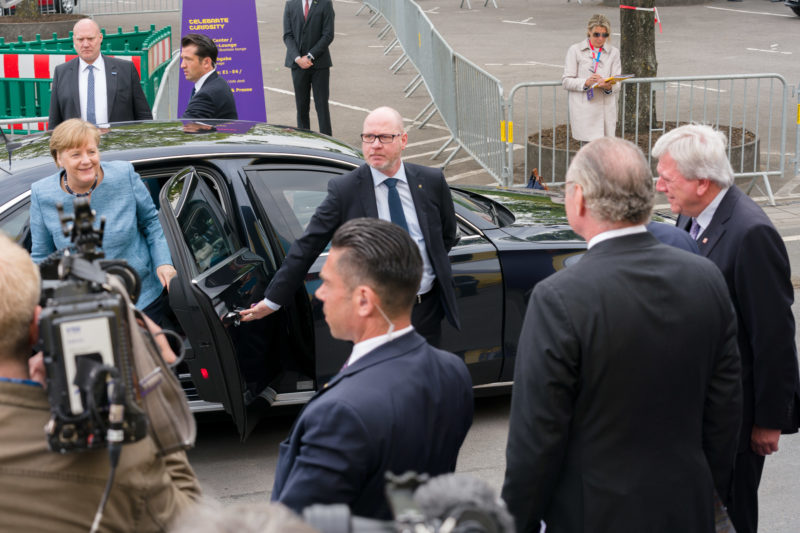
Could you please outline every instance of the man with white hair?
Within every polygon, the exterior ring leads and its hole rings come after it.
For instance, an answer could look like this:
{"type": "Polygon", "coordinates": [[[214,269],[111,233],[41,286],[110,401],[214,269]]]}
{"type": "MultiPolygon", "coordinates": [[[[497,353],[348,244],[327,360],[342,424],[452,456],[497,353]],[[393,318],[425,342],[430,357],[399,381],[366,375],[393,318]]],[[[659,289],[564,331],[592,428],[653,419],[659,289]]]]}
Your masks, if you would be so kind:
{"type": "Polygon", "coordinates": [[[684,125],[667,133],[653,146],[652,155],[659,159],[657,189],[666,195],[673,212],[679,214],[677,225],[686,230],[696,239],[701,254],[715,263],[724,275],[738,317],[738,345],[742,360],[743,414],[734,480],[732,502],[728,510],[737,533],[757,531],[758,506],[757,493],[765,456],[777,451],[781,433],[795,433],[800,425],[800,386],[795,340],[795,323],[791,308],[793,300],[789,258],[782,239],[762,209],[734,185],[733,172],[726,153],[727,142],[723,134],[706,125],[684,125]]]}

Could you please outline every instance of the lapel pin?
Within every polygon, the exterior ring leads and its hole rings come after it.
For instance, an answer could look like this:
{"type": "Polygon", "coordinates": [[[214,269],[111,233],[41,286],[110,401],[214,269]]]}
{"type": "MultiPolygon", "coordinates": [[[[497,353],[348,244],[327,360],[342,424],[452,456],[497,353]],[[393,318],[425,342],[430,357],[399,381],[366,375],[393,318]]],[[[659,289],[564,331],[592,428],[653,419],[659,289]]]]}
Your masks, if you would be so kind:
{"type": "Polygon", "coordinates": [[[418,184],[418,188],[421,189],[422,188],[422,184],[418,184]]]}
{"type": "Polygon", "coordinates": [[[708,242],[708,238],[706,237],[707,238],[703,238],[702,243],[705,244],[708,242]]]}

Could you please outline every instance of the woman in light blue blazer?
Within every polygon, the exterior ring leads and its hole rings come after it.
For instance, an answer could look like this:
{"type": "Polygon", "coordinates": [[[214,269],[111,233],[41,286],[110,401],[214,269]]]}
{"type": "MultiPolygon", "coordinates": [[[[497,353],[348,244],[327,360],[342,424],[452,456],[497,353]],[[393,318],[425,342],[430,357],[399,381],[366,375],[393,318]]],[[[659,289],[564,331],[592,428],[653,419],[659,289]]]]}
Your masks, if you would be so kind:
{"type": "Polygon", "coordinates": [[[62,231],[56,204],[63,204],[65,214],[73,214],[73,200],[77,197],[88,197],[98,220],[105,216],[106,222],[101,250],[107,259],[124,259],[141,277],[141,292],[136,305],[155,322],[160,325],[167,306],[166,290],[170,280],[176,273],[154,203],[147,188],[129,162],[120,161],[100,162],[99,144],[100,133],[96,126],[80,119],[70,119],[60,124],[53,132],[50,139],[51,154],[59,167],[59,172],[34,183],[31,189],[31,211],[32,259],[39,263],[53,252],[70,247],[71,243],[62,231]]]}

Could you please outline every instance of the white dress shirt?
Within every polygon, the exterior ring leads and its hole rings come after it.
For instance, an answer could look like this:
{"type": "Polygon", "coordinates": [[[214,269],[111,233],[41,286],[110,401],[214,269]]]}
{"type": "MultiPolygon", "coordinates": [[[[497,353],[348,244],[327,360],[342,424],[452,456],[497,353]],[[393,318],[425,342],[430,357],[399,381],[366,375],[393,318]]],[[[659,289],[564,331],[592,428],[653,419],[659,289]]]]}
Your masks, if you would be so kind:
{"type": "MultiPolygon", "coordinates": [[[[94,72],[95,116],[97,125],[107,125],[109,122],[109,118],[107,96],[106,69],[102,54],[93,62],[94,72]]],[[[79,94],[81,114],[82,119],[87,120],[88,67],[88,63],[79,57],[79,94]]]]}
{"type": "Polygon", "coordinates": [[[645,233],[647,230],[645,225],[637,225],[605,231],[596,235],[588,242],[587,249],[589,249],[601,242],[618,237],[639,233],[645,233]]]}
{"type": "Polygon", "coordinates": [[[195,93],[200,91],[200,90],[205,82],[208,78],[216,69],[212,69],[212,70],[203,75],[194,85],[195,93]]]}
{"type": "MultiPolygon", "coordinates": [[[[398,180],[396,187],[400,197],[409,233],[413,240],[418,246],[423,262],[423,274],[418,294],[423,295],[431,290],[435,277],[434,271],[429,257],[426,250],[426,244],[421,229],[403,165],[393,177],[398,180]]],[[[388,186],[383,182],[390,177],[371,167],[370,168],[375,188],[378,217],[383,220],[391,222],[388,200],[388,186]]]]}

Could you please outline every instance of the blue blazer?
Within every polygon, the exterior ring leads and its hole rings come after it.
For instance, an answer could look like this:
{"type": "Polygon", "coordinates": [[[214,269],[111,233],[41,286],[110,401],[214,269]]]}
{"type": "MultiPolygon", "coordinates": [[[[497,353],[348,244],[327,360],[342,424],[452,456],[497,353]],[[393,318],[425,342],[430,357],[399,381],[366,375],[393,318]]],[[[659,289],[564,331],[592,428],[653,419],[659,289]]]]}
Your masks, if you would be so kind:
{"type": "Polygon", "coordinates": [[[388,519],[391,515],[385,496],[385,472],[402,473],[411,470],[433,476],[454,471],[459,449],[472,422],[473,400],[471,379],[463,361],[453,354],[431,347],[417,332],[410,332],[377,348],[343,370],[322,386],[298,418],[288,438],[281,444],[272,496],[272,501],[280,501],[298,512],[313,503],[346,503],[355,515],[388,519]]]}
{"type": "MultiPolygon", "coordinates": [[[[795,320],[791,309],[794,293],[790,279],[791,270],[788,255],[782,239],[763,210],[737,187],[733,186],[725,194],[709,225],[698,238],[699,253],[714,262],[722,272],[729,289],[738,319],[738,345],[741,356],[744,405],[739,451],[748,450],[753,424],[794,434],[800,424],[800,383],[795,342],[795,320]]],[[[691,217],[680,216],[676,225],[688,231],[691,224],[691,217]]]]}
{"type": "Polygon", "coordinates": [[[233,120],[238,119],[238,115],[234,97],[228,83],[214,71],[209,76],[200,88],[190,100],[182,118],[203,119],[228,119],[233,120]]]}
{"type": "MultiPolygon", "coordinates": [[[[289,304],[312,264],[330,241],[337,228],[350,219],[364,217],[378,218],[374,184],[369,166],[364,164],[352,172],[332,178],[328,184],[328,194],[312,217],[303,235],[293,243],[283,263],[266,290],[265,295],[270,301],[283,305],[289,304]]],[[[448,253],[458,240],[456,221],[452,197],[441,170],[403,162],[405,171],[430,260],[444,299],[443,307],[450,323],[457,329],[460,325],[456,303],[455,287],[448,253]]]]}
{"type": "MultiPolygon", "coordinates": [[[[90,200],[91,208],[96,211],[95,227],[99,226],[101,216],[106,218],[102,249],[107,259],[125,259],[138,273],[143,283],[137,307],[142,310],[160,295],[163,288],[156,274],[156,267],[172,263],[169,249],[150,193],[130,163],[123,161],[101,162],[104,178],[92,194],[90,200]]],[[[53,252],[67,248],[71,245],[69,238],[63,235],[56,207],[59,202],[63,204],[65,214],[73,214],[73,197],[60,188],[61,171],[34,183],[31,188],[31,201],[30,218],[32,242],[31,256],[36,263],[40,262],[53,252]]]]}

